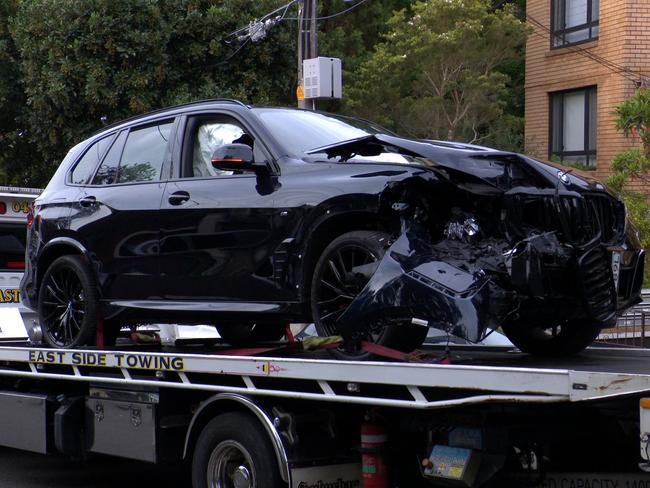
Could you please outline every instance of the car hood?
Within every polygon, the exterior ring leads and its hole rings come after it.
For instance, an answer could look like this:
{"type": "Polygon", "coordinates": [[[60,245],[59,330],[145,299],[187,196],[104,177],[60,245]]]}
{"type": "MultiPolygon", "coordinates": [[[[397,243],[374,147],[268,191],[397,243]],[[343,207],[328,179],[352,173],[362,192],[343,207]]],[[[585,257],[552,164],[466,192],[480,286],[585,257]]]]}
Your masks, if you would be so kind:
{"type": "Polygon", "coordinates": [[[454,173],[460,172],[474,179],[479,179],[499,190],[506,191],[514,187],[528,186],[540,188],[555,188],[560,184],[563,190],[574,191],[606,191],[605,187],[599,182],[583,174],[575,174],[573,169],[556,166],[520,154],[496,150],[484,147],[413,140],[385,134],[374,134],[321,147],[308,151],[310,155],[325,153],[328,158],[339,157],[341,161],[355,164],[376,163],[376,161],[365,161],[358,156],[376,156],[383,153],[389,152],[412,157],[412,160],[395,164],[402,165],[425,166],[432,170],[439,169],[450,170],[454,173]]]}

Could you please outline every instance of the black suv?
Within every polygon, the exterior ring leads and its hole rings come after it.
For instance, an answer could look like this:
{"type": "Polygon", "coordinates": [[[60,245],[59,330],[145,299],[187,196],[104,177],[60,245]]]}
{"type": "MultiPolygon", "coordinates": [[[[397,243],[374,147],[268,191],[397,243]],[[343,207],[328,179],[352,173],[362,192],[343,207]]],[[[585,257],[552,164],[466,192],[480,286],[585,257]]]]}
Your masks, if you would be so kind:
{"type": "Polygon", "coordinates": [[[54,347],[71,347],[93,343],[99,316],[109,335],[123,325],[155,322],[214,323],[225,340],[237,344],[280,338],[288,321],[315,322],[319,335],[343,335],[344,341],[337,353],[343,357],[363,357],[366,350],[358,345],[369,342],[406,350],[419,346],[432,326],[471,341],[479,341],[499,326],[520,349],[539,354],[572,354],[587,346],[604,326],[612,326],[617,312],[639,301],[644,259],[635,232],[626,221],[624,205],[598,182],[526,156],[462,144],[401,138],[369,122],[330,114],[282,108],[251,107],[232,100],[212,100],[171,107],[110,126],[71,149],[34,207],[28,234],[26,270],[22,284],[24,300],[39,313],[46,341],[54,347]]]}

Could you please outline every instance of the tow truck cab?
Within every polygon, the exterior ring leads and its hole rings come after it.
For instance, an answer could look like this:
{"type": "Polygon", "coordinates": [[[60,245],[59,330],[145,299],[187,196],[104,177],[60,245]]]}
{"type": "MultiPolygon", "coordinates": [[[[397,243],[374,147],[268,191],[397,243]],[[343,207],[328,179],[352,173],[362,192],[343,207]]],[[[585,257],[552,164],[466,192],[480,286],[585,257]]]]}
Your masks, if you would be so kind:
{"type": "Polygon", "coordinates": [[[0,186],[0,343],[9,340],[26,339],[24,323],[28,325],[36,318],[36,314],[22,304],[19,288],[25,265],[26,228],[32,204],[35,199],[42,191],[41,189],[0,186]]]}

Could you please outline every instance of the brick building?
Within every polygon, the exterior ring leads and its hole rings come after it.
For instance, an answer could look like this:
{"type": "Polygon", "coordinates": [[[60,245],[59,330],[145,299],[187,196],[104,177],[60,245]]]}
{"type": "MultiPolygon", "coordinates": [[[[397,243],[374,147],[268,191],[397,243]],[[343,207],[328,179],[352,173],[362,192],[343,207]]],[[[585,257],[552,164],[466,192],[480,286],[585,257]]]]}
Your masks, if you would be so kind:
{"type": "Polygon", "coordinates": [[[609,173],[610,162],[615,154],[636,144],[616,131],[613,112],[618,104],[634,93],[636,86],[648,83],[644,74],[650,74],[650,0],[527,0],[527,19],[533,31],[528,40],[526,56],[525,135],[527,152],[541,158],[579,162],[595,170],[598,178],[605,178],[609,173]]]}

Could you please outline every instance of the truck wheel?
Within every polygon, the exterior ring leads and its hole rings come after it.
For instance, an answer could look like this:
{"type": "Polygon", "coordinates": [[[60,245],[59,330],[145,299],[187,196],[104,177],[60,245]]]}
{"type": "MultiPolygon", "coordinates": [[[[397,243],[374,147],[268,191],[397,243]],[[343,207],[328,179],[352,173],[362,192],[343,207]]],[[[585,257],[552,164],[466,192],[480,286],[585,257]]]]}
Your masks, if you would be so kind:
{"type": "Polygon", "coordinates": [[[504,324],[503,329],[508,339],[522,351],[533,355],[555,357],[573,355],[578,353],[590,345],[597,337],[601,329],[600,325],[586,321],[576,321],[570,324],[560,325],[546,329],[538,328],[523,327],[519,323],[504,324]]]}
{"type": "Polygon", "coordinates": [[[273,447],[267,435],[251,416],[239,412],[230,412],[219,415],[208,423],[198,438],[192,461],[192,488],[279,488],[285,486],[281,479],[273,447]]]}
{"type": "MultiPolygon", "coordinates": [[[[311,304],[312,316],[319,336],[328,336],[339,335],[336,321],[367,284],[367,280],[360,280],[358,276],[353,276],[351,272],[353,267],[371,263],[381,260],[385,253],[389,242],[388,234],[377,231],[353,231],[342,235],[330,243],[322,253],[315,267],[311,287],[311,304]]],[[[408,352],[420,346],[426,337],[428,328],[406,323],[400,323],[390,320],[386,320],[371,325],[364,340],[403,351],[408,352]]],[[[367,359],[373,356],[360,350],[351,351],[340,348],[329,350],[337,357],[341,359],[360,360],[367,359]]]]}
{"type": "Polygon", "coordinates": [[[273,322],[267,323],[261,322],[249,323],[224,323],[216,326],[217,330],[224,341],[236,347],[247,346],[260,342],[268,342],[280,340],[285,334],[286,324],[273,322]]]}
{"type": "Polygon", "coordinates": [[[45,342],[52,347],[61,348],[71,348],[94,343],[98,305],[98,294],[94,278],[83,258],[75,255],[58,257],[47,269],[40,287],[38,302],[38,312],[45,342]]]}

